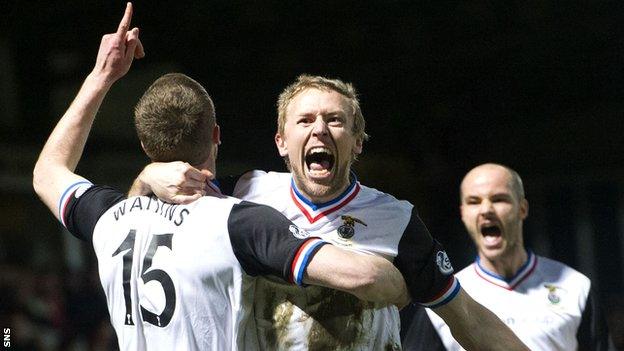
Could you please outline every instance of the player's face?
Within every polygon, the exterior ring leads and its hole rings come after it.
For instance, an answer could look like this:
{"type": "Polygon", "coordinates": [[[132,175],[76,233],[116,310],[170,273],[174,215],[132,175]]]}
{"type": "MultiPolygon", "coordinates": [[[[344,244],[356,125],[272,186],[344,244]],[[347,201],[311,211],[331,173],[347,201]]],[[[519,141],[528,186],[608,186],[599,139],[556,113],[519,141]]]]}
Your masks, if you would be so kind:
{"type": "Polygon", "coordinates": [[[332,90],[325,91],[311,88],[301,92],[292,99],[287,108],[283,134],[277,133],[275,139],[277,146],[282,157],[288,156],[290,168],[298,189],[313,201],[318,203],[331,200],[345,190],[349,183],[349,172],[353,157],[362,152],[362,140],[353,135],[354,115],[346,97],[332,90]]]}
{"type": "Polygon", "coordinates": [[[463,223],[474,241],[482,260],[488,260],[493,262],[499,259],[505,259],[523,253],[522,223],[528,213],[528,202],[524,199],[519,199],[511,187],[511,176],[506,169],[496,166],[483,166],[473,169],[464,179],[461,186],[462,193],[461,214],[463,223]]]}

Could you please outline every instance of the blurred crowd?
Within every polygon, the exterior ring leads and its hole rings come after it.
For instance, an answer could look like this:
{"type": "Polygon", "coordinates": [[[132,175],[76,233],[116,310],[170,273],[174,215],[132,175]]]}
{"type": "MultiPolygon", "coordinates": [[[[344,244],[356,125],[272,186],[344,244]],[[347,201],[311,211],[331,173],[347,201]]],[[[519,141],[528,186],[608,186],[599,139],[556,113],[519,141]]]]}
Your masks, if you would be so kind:
{"type": "Polygon", "coordinates": [[[36,271],[27,268],[6,265],[0,266],[0,324],[3,329],[10,328],[9,341],[11,350],[76,350],[117,350],[116,336],[110,324],[102,289],[98,280],[96,267],[94,263],[89,270],[84,272],[61,272],[51,269],[36,271]]]}

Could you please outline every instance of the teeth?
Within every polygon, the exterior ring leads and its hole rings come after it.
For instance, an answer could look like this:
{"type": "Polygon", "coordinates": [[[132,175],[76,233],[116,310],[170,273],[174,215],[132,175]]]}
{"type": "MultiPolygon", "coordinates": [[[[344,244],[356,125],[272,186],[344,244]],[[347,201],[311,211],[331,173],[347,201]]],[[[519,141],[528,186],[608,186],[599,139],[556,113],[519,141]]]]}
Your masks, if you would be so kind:
{"type": "Polygon", "coordinates": [[[498,242],[496,241],[500,239],[497,237],[487,236],[482,239],[489,244],[494,244],[492,243],[498,242]]]}
{"type": "Polygon", "coordinates": [[[308,153],[308,154],[325,153],[330,154],[328,155],[333,155],[333,154],[330,149],[329,149],[325,147],[315,147],[311,149],[310,149],[308,153]]]}

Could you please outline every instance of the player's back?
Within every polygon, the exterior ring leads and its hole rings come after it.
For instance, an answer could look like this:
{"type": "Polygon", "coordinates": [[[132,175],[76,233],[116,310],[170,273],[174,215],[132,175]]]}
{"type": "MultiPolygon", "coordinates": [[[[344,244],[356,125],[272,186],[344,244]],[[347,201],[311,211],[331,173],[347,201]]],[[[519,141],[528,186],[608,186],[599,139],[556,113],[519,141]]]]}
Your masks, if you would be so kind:
{"type": "Polygon", "coordinates": [[[228,231],[228,218],[233,205],[240,201],[230,198],[223,199],[206,197],[187,205],[170,205],[150,197],[134,197],[119,202],[102,215],[94,230],[93,243],[98,259],[100,277],[106,296],[112,323],[117,333],[121,349],[143,350],[216,350],[247,349],[254,345],[240,346],[238,338],[248,320],[244,296],[251,297],[251,278],[243,274],[241,267],[233,252],[228,231]]]}

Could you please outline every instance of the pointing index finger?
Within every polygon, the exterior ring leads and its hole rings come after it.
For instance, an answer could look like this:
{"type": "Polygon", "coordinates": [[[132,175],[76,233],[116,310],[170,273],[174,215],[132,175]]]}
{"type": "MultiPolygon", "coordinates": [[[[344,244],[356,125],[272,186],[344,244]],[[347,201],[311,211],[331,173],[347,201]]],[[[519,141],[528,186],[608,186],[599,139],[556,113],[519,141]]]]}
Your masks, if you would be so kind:
{"type": "Polygon", "coordinates": [[[117,36],[123,38],[125,38],[125,36],[130,26],[131,21],[133,12],[132,2],[128,2],[125,11],[124,15],[119,25],[117,32],[117,36]]]}

